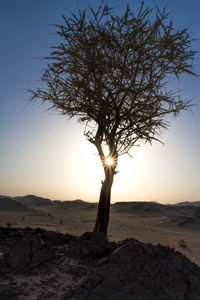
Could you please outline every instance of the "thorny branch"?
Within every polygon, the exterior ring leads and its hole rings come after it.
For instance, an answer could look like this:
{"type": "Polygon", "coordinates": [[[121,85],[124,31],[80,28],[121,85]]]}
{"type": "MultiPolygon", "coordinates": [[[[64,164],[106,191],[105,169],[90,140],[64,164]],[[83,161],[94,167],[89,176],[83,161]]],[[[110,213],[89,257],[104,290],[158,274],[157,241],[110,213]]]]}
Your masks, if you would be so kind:
{"type": "Polygon", "coordinates": [[[117,156],[127,153],[139,140],[151,143],[155,140],[160,141],[159,134],[169,126],[164,117],[170,113],[175,116],[182,110],[190,108],[190,102],[185,100],[179,95],[166,90],[167,85],[166,78],[173,75],[178,78],[180,74],[185,73],[195,75],[192,70],[195,51],[191,50],[192,39],[190,39],[187,28],[180,30],[174,30],[173,22],[169,20],[169,13],[164,10],[145,8],[143,1],[138,12],[132,11],[128,5],[123,15],[119,16],[114,15],[114,11],[106,5],[104,0],[96,11],[89,7],[89,16],[85,10],[79,11],[78,15],[72,14],[67,18],[63,16],[64,25],[56,25],[57,32],[61,39],[60,44],[52,48],[50,56],[45,58],[50,61],[42,77],[45,88],[39,88],[35,91],[31,91],[31,100],[38,98],[45,102],[51,102],[51,109],[57,109],[62,114],[71,117],[78,116],[80,122],[85,124],[85,137],[96,146],[101,159],[105,157],[102,148],[103,143],[108,145],[109,151],[117,156]]]}

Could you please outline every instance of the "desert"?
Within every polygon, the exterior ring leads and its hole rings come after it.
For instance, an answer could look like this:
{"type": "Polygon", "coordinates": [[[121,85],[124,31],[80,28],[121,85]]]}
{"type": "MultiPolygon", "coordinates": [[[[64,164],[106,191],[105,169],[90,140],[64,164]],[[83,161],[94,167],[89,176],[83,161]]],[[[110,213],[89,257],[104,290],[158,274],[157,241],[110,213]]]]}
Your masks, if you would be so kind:
{"type": "Polygon", "coordinates": [[[1,82],[0,137],[1,142],[0,167],[0,300],[200,300],[200,234],[199,135],[200,129],[199,82],[199,55],[200,1],[167,1],[132,1],[100,0],[18,1],[13,0],[1,2],[2,42],[1,82]]]}
{"type": "Polygon", "coordinates": [[[111,205],[109,232],[107,241],[97,236],[95,241],[90,239],[94,224],[97,210],[97,203],[90,203],[82,200],[66,201],[55,201],[31,195],[20,197],[0,196],[0,253],[0,299],[138,299],[200,299],[199,283],[200,279],[200,216],[200,202],[182,203],[174,205],[166,205],[150,202],[119,202],[111,205]],[[139,271],[134,275],[138,278],[137,286],[133,285],[134,279],[130,284],[132,291],[127,291],[130,287],[126,286],[127,278],[131,278],[134,269],[139,271]],[[151,290],[148,286],[149,282],[158,284],[151,290]],[[155,268],[159,270],[158,275],[154,274],[155,268]],[[123,274],[123,268],[126,264],[126,270],[123,274]],[[187,282],[187,287],[182,283],[187,282]],[[107,278],[104,274],[110,274],[107,278]],[[131,270],[127,271],[129,265],[131,270]]]}

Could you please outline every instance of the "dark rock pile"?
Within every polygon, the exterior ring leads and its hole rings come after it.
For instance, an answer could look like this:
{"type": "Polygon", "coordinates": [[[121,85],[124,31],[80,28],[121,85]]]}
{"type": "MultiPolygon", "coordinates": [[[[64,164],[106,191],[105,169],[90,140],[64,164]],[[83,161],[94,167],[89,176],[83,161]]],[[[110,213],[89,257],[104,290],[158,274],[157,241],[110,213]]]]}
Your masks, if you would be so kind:
{"type": "Polygon", "coordinates": [[[75,240],[78,238],[74,236],[69,234],[62,234],[58,232],[53,231],[49,231],[39,228],[32,228],[28,227],[24,228],[10,228],[0,227],[0,247],[4,244],[8,246],[8,248],[11,243],[18,243],[18,241],[24,239],[22,238],[27,238],[36,237],[40,238],[44,241],[50,242],[53,246],[57,246],[66,244],[70,241],[75,240]]]}
{"type": "Polygon", "coordinates": [[[77,237],[67,234],[62,234],[55,232],[51,231],[47,231],[39,228],[33,229],[28,227],[23,229],[21,228],[8,228],[0,227],[0,275],[12,272],[28,272],[35,267],[43,264],[50,261],[55,257],[55,253],[54,248],[56,246],[64,245],[72,241],[77,239],[77,237]]]}
{"type": "Polygon", "coordinates": [[[75,291],[76,299],[83,300],[99,300],[103,299],[116,300],[130,299],[135,300],[200,300],[200,268],[179,252],[171,248],[160,245],[154,246],[151,244],[145,244],[135,240],[131,240],[113,252],[110,256],[100,260],[97,267],[85,278],[81,281],[75,291]]]}
{"type": "Polygon", "coordinates": [[[200,268],[179,252],[171,248],[160,245],[155,246],[147,243],[142,243],[134,239],[130,239],[117,243],[110,243],[100,234],[94,236],[90,233],[85,233],[80,237],[43,230],[39,228],[35,229],[27,228],[21,229],[0,227],[0,299],[29,299],[30,293],[35,293],[34,299],[52,299],[64,300],[68,299],[87,300],[126,300],[200,300],[200,268]],[[41,279],[39,283],[31,283],[35,276],[41,279]]]}

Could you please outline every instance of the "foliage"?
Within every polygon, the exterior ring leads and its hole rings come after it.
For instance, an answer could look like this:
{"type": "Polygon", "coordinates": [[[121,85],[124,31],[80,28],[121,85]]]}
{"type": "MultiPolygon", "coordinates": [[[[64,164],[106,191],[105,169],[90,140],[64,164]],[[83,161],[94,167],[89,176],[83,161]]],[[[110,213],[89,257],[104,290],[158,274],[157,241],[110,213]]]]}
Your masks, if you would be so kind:
{"type": "Polygon", "coordinates": [[[102,1],[96,12],[89,6],[89,14],[84,10],[67,18],[63,16],[64,25],[56,25],[61,41],[58,46],[52,47],[51,57],[47,57],[50,61],[42,77],[45,88],[39,88],[35,91],[31,91],[32,95],[31,99],[39,98],[44,102],[51,102],[51,109],[57,109],[64,115],[71,117],[78,116],[80,122],[85,124],[85,135],[89,141],[95,145],[102,160],[105,158],[102,146],[107,145],[111,156],[118,156],[127,152],[139,141],[151,142],[159,139],[160,132],[168,126],[165,116],[169,114],[177,115],[181,110],[186,109],[190,106],[189,101],[185,101],[180,95],[166,89],[168,76],[174,76],[178,78],[180,74],[185,73],[195,75],[192,71],[193,60],[195,53],[191,48],[192,41],[189,36],[187,27],[182,30],[175,30],[169,14],[164,8],[161,12],[158,7],[154,9],[146,8],[143,1],[138,11],[132,10],[127,6],[125,12],[120,16],[114,14],[114,10],[108,7],[106,3],[102,1]]]}

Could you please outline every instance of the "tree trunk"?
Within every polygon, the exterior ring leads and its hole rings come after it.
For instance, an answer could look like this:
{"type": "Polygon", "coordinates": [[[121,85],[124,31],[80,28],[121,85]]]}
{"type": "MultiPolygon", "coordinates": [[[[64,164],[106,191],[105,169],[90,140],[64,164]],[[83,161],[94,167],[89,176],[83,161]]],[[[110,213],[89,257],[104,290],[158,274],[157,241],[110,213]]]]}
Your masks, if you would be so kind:
{"type": "Polygon", "coordinates": [[[107,236],[107,232],[109,221],[110,208],[111,190],[115,173],[114,168],[108,166],[105,170],[105,179],[102,183],[98,207],[98,209],[96,221],[93,232],[96,233],[96,232],[100,232],[104,234],[106,238],[107,236]]]}

